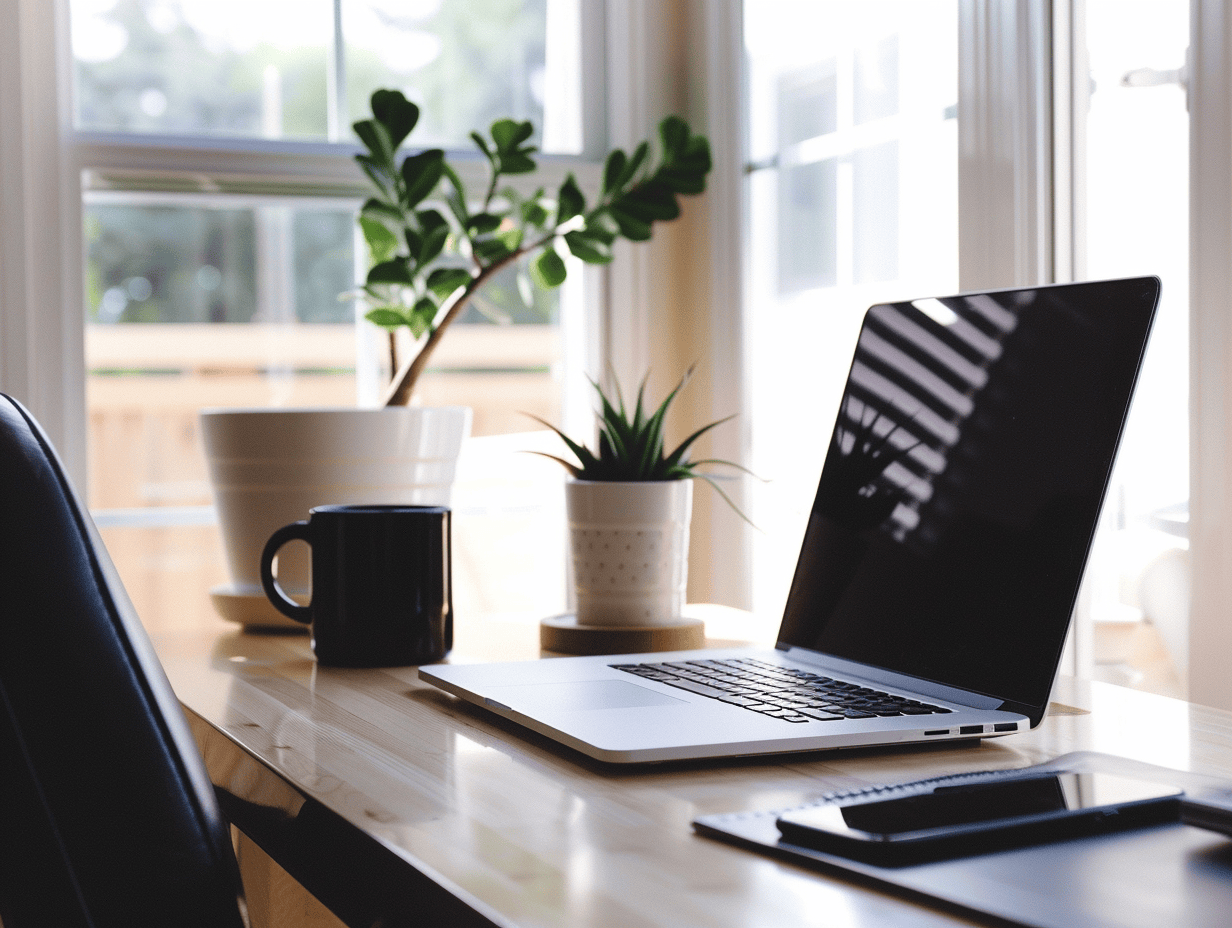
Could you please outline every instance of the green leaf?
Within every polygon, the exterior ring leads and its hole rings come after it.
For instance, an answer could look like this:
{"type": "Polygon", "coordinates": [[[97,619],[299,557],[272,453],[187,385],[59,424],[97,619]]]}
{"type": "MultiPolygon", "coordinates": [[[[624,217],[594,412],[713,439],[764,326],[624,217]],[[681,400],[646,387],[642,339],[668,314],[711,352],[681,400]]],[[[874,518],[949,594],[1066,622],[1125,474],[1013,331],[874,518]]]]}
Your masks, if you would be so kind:
{"type": "Polygon", "coordinates": [[[434,301],[428,297],[423,297],[417,301],[410,311],[408,324],[414,337],[417,339],[432,327],[438,308],[434,301]]]}
{"type": "Polygon", "coordinates": [[[392,223],[399,227],[403,224],[403,213],[398,207],[374,198],[369,198],[360,209],[361,216],[392,223]]]}
{"type": "Polygon", "coordinates": [[[394,259],[381,262],[373,266],[369,271],[365,282],[370,285],[383,283],[409,285],[413,282],[411,274],[406,260],[402,259],[394,259]]]}
{"type": "Polygon", "coordinates": [[[500,161],[500,172],[506,174],[521,174],[534,172],[537,168],[536,162],[521,151],[502,154],[500,161]]]}
{"type": "Polygon", "coordinates": [[[523,222],[528,225],[538,228],[542,228],[549,216],[547,209],[537,200],[528,200],[522,204],[520,209],[523,222]]]}
{"type": "Polygon", "coordinates": [[[680,209],[673,191],[667,185],[651,181],[636,188],[615,202],[613,206],[642,221],[649,222],[656,220],[671,220],[680,216],[680,209]]]}
{"type": "Polygon", "coordinates": [[[467,209],[465,188],[461,180],[453,169],[446,162],[445,169],[445,175],[449,180],[452,189],[446,193],[446,202],[461,226],[465,228],[469,221],[469,214],[467,209]]]}
{"type": "Polygon", "coordinates": [[[586,224],[583,230],[588,237],[596,239],[608,245],[612,244],[619,235],[619,228],[607,208],[601,208],[591,213],[587,218],[586,224]]]}
{"type": "Polygon", "coordinates": [[[423,248],[423,235],[410,227],[406,227],[403,231],[404,237],[407,245],[408,253],[412,258],[417,258],[423,248]]]}
{"type": "Polygon", "coordinates": [[[532,278],[537,285],[545,289],[552,289],[560,285],[565,281],[567,273],[564,261],[553,248],[547,247],[531,262],[530,271],[532,278]]]}
{"type": "Polygon", "coordinates": [[[417,217],[424,232],[427,233],[439,227],[448,227],[448,222],[444,216],[438,211],[434,209],[428,209],[417,212],[417,217]]]}
{"type": "Polygon", "coordinates": [[[675,192],[688,195],[694,195],[704,192],[706,185],[704,174],[691,171],[685,171],[662,168],[655,174],[655,179],[668,187],[675,192]]]}
{"type": "Polygon", "coordinates": [[[458,289],[469,284],[472,278],[470,273],[462,268],[439,268],[432,271],[428,277],[426,283],[427,288],[443,301],[451,295],[458,289]]]}
{"type": "Polygon", "coordinates": [[[557,434],[566,445],[578,458],[583,464],[583,468],[577,468],[565,461],[552,455],[544,455],[560,462],[576,476],[580,476],[581,471],[585,469],[588,465],[593,466],[595,459],[592,453],[583,446],[571,439],[558,428],[535,414],[526,413],[531,417],[557,434]]]}
{"type": "Polygon", "coordinates": [[[512,251],[503,239],[496,237],[480,239],[472,242],[472,252],[476,259],[486,266],[509,255],[512,251]]]}
{"type": "Polygon", "coordinates": [[[642,141],[634,150],[615,184],[615,188],[623,188],[633,179],[646,160],[651,149],[648,142],[642,141]]]}
{"type": "Polygon", "coordinates": [[[588,263],[595,264],[606,264],[611,262],[613,257],[610,248],[607,243],[589,236],[580,231],[574,231],[565,234],[564,238],[572,255],[588,263]]]}
{"type": "Polygon", "coordinates": [[[477,132],[471,131],[470,137],[485,156],[490,162],[494,162],[494,155],[492,151],[489,147],[485,139],[477,132]]]}
{"type": "Polygon", "coordinates": [[[521,246],[524,234],[522,229],[514,228],[499,233],[494,237],[502,242],[510,253],[515,251],[521,246]]]}
{"type": "Polygon", "coordinates": [[[652,231],[649,223],[636,218],[615,206],[610,208],[609,213],[616,222],[622,235],[632,241],[646,241],[652,237],[652,231]]]}
{"type": "Polygon", "coordinates": [[[572,218],[582,214],[586,209],[585,199],[572,173],[569,173],[559,190],[556,226],[560,226],[572,218]]]}
{"type": "Polygon", "coordinates": [[[395,253],[398,246],[398,237],[380,221],[361,214],[359,221],[366,242],[368,246],[371,262],[377,264],[389,260],[395,253]]]}
{"type": "Polygon", "coordinates": [[[690,135],[689,125],[682,119],[676,116],[668,116],[660,123],[659,130],[660,138],[669,160],[673,160],[678,156],[684,154],[690,135]]]}
{"type": "Polygon", "coordinates": [[[485,234],[493,232],[500,227],[502,220],[500,216],[485,212],[472,215],[469,220],[467,225],[467,229],[474,234],[479,235],[485,234]]]}
{"type": "Polygon", "coordinates": [[[365,319],[374,324],[387,329],[394,329],[411,324],[403,314],[393,307],[378,307],[365,314],[365,319]]]}
{"type": "Polygon", "coordinates": [[[420,112],[419,107],[406,99],[399,90],[379,90],[372,94],[370,102],[372,113],[386,128],[392,149],[397,149],[417,124],[420,112]]]}
{"type": "Polygon", "coordinates": [[[618,181],[622,174],[627,162],[626,154],[620,149],[612,149],[607,158],[605,164],[602,190],[605,195],[617,188],[618,181]]]}
{"type": "Polygon", "coordinates": [[[387,173],[382,162],[369,156],[356,154],[355,159],[366,175],[381,192],[388,198],[394,198],[392,182],[392,176],[387,173]]]}
{"type": "Polygon", "coordinates": [[[679,446],[666,456],[665,461],[669,466],[674,466],[682,462],[688,448],[699,438],[711,429],[733,418],[734,414],[709,424],[697,430],[682,442],[679,446]]]}
{"type": "Polygon", "coordinates": [[[444,152],[440,149],[431,149],[412,156],[408,156],[403,162],[401,169],[406,188],[403,204],[408,208],[413,208],[432,192],[444,174],[444,152]]]}
{"type": "Polygon", "coordinates": [[[682,164],[687,164],[708,173],[712,167],[712,159],[708,140],[705,136],[693,135],[686,146],[683,155],[680,160],[682,164]]]}
{"type": "Polygon", "coordinates": [[[382,124],[373,119],[357,121],[352,127],[356,134],[368,149],[374,159],[381,164],[393,163],[393,149],[388,131],[382,124]]]}
{"type": "Polygon", "coordinates": [[[502,119],[493,123],[491,127],[491,135],[499,151],[503,154],[513,150],[533,134],[533,125],[528,121],[517,122],[511,119],[502,119]]]}
{"type": "Polygon", "coordinates": [[[423,243],[418,255],[418,263],[422,266],[426,266],[440,255],[444,248],[449,232],[448,226],[437,226],[425,232],[423,238],[423,243]]]}

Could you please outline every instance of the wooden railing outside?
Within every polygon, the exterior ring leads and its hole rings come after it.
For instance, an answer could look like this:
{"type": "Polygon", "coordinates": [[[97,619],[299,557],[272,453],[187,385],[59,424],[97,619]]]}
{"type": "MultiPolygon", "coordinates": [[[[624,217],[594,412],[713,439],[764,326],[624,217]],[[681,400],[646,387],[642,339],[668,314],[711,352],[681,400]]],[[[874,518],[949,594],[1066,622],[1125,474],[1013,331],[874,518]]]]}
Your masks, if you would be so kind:
{"type": "MultiPolygon", "coordinates": [[[[89,446],[89,501],[102,520],[104,538],[140,614],[190,618],[192,612],[209,608],[206,590],[228,579],[217,530],[199,510],[212,502],[199,434],[198,410],[218,406],[353,406],[355,402],[355,330],[350,325],[114,325],[87,327],[89,446]],[[143,527],[116,510],[163,509],[165,526],[143,527]]],[[[544,520],[540,509],[554,506],[550,486],[557,474],[524,454],[510,457],[520,439],[481,440],[464,463],[464,485],[455,496],[455,568],[458,574],[459,610],[537,608],[545,590],[563,589],[563,560],[558,519],[544,520]],[[517,487],[492,493],[493,480],[512,474],[517,487]],[[488,475],[483,457],[494,452],[503,457],[488,475]]],[[[457,326],[434,357],[435,366],[422,382],[419,401],[427,405],[465,404],[474,410],[473,436],[497,436],[540,429],[525,413],[559,422],[559,333],[554,326],[457,326]]]]}

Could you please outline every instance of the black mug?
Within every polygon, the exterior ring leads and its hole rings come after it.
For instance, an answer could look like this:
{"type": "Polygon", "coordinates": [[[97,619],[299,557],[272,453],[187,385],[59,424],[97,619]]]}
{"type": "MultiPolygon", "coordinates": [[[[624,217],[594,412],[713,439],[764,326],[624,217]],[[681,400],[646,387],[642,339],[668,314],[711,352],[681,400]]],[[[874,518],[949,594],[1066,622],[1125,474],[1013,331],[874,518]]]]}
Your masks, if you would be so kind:
{"type": "Polygon", "coordinates": [[[453,627],[450,554],[451,538],[450,509],[436,506],[368,505],[335,505],[312,508],[309,520],[293,523],[276,530],[265,546],[261,561],[262,587],[273,605],[286,616],[311,626],[313,651],[321,665],[349,667],[409,666],[440,661],[452,647],[453,627]],[[311,546],[311,599],[305,607],[295,603],[279,586],[273,574],[273,561],[282,545],[298,538],[311,546]]]}

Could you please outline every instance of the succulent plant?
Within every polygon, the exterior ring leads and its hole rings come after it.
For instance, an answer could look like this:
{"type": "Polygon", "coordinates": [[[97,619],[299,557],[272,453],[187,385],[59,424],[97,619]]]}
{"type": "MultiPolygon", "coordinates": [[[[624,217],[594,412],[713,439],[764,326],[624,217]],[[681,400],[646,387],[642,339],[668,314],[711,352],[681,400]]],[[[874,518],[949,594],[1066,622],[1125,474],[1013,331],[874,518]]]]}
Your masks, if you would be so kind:
{"type": "Polygon", "coordinates": [[[632,411],[626,407],[619,385],[613,377],[615,402],[611,400],[597,382],[591,381],[599,397],[597,452],[570,438],[559,429],[537,416],[532,417],[557,433],[577,460],[577,464],[558,456],[539,452],[563,465],[576,480],[603,482],[635,482],[701,479],[709,483],[742,518],[747,518],[711,476],[696,469],[704,465],[728,466],[749,473],[746,469],[732,462],[719,459],[689,460],[689,448],[706,432],[734,417],[728,416],[697,429],[672,450],[667,452],[664,437],[664,420],[671,404],[693,374],[692,366],[657,408],[648,414],[645,405],[645,394],[648,375],[642,379],[632,411]]]}

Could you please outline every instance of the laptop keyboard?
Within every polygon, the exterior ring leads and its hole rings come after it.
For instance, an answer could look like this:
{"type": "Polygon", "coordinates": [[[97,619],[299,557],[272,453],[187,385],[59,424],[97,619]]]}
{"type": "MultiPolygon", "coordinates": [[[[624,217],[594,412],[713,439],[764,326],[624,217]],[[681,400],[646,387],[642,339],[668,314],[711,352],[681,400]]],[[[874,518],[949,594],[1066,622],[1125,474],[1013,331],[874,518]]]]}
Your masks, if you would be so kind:
{"type": "Polygon", "coordinates": [[[944,714],[952,710],[799,669],[788,668],[751,658],[609,665],[616,669],[789,722],[830,721],[881,717],[944,714]]]}

